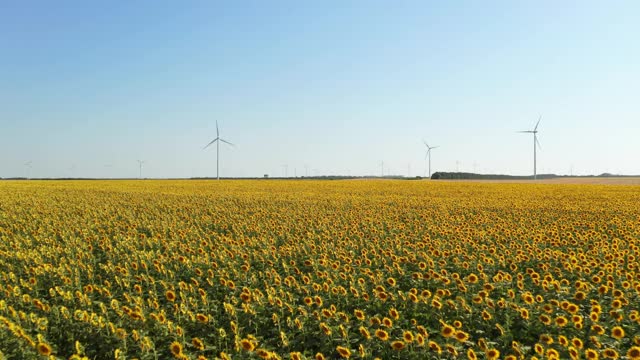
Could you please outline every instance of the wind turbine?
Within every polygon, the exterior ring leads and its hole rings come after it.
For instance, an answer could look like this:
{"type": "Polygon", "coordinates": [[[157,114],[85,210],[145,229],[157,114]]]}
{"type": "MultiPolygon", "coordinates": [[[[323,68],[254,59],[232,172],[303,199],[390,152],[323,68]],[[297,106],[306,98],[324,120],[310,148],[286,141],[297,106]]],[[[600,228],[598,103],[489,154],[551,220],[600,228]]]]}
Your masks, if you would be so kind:
{"type": "Polygon", "coordinates": [[[424,143],[427,148],[427,151],[425,156],[425,160],[427,160],[428,157],[428,168],[429,178],[431,178],[431,150],[440,147],[438,146],[434,146],[432,147],[428,145],[426,141],[423,140],[424,143]]]}
{"type": "Polygon", "coordinates": [[[211,144],[216,143],[217,160],[216,165],[216,174],[217,180],[220,180],[219,173],[219,152],[220,154],[219,148],[220,142],[223,142],[232,146],[236,146],[235,145],[221,138],[220,137],[219,132],[218,123],[216,120],[216,133],[217,137],[204,147],[203,150],[210,146],[211,144]]]}
{"type": "Polygon", "coordinates": [[[29,179],[30,171],[30,170],[32,167],[32,161],[27,161],[29,162],[24,163],[24,165],[26,168],[26,179],[29,179]]]}
{"type": "Polygon", "coordinates": [[[139,177],[141,180],[142,176],[142,167],[145,162],[146,161],[141,160],[137,160],[137,161],[139,164],[139,177]]]}
{"type": "Polygon", "coordinates": [[[539,124],[541,120],[541,114],[539,118],[539,119],[535,126],[533,130],[523,131],[519,131],[519,133],[531,133],[533,134],[533,138],[534,160],[534,166],[533,170],[534,180],[538,179],[537,178],[537,173],[536,169],[537,163],[536,165],[537,159],[537,147],[541,147],[539,142],[537,139],[537,133],[538,133],[537,129],[539,124]]]}

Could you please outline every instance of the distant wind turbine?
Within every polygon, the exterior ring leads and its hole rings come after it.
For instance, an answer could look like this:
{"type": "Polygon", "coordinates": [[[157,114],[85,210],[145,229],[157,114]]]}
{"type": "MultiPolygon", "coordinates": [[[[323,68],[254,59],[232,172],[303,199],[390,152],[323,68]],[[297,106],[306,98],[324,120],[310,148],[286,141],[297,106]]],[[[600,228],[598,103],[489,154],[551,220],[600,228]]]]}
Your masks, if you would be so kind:
{"type": "Polygon", "coordinates": [[[427,160],[428,157],[428,175],[430,179],[431,177],[431,150],[440,147],[438,146],[432,146],[434,147],[429,146],[427,142],[423,140],[424,143],[427,148],[427,151],[425,156],[425,160],[427,160]]]}
{"type": "Polygon", "coordinates": [[[137,160],[137,161],[139,165],[139,177],[141,180],[142,176],[142,167],[145,162],[146,161],[141,160],[137,160]]]}
{"type": "Polygon", "coordinates": [[[220,155],[219,146],[220,142],[223,142],[229,145],[234,146],[236,146],[235,145],[221,138],[220,137],[219,132],[218,123],[216,120],[216,138],[214,139],[208,144],[203,148],[203,150],[210,146],[211,144],[216,143],[217,160],[216,165],[216,174],[217,180],[220,180],[219,173],[219,153],[220,155]]]}
{"type": "Polygon", "coordinates": [[[26,179],[29,179],[30,171],[32,167],[32,161],[27,161],[29,162],[24,163],[24,165],[26,168],[26,179]]]}
{"type": "Polygon", "coordinates": [[[538,133],[537,129],[539,124],[541,120],[541,114],[539,118],[539,119],[535,126],[533,130],[521,131],[518,132],[521,133],[532,133],[533,135],[533,139],[534,159],[533,166],[534,164],[533,170],[534,180],[538,179],[537,178],[537,170],[536,172],[537,166],[537,147],[541,147],[539,142],[537,139],[537,133],[538,133]]]}

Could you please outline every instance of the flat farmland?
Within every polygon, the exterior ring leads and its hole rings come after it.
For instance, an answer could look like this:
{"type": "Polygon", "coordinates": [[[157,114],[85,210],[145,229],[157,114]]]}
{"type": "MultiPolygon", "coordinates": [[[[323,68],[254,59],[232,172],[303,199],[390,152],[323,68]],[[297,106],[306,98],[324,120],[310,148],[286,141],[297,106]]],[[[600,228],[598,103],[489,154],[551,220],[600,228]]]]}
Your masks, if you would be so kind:
{"type": "Polygon", "coordinates": [[[640,358],[640,185],[400,181],[284,181],[264,180],[214,181],[111,181],[0,181],[0,350],[7,359],[55,358],[92,359],[401,359],[640,358]]]}
{"type": "MultiPolygon", "coordinates": [[[[538,184],[557,184],[590,185],[640,185],[640,177],[630,176],[626,177],[561,177],[549,179],[533,180],[535,181],[529,180],[458,180],[465,182],[505,183],[538,184]]],[[[457,180],[437,180],[440,181],[459,181],[457,180]]]]}

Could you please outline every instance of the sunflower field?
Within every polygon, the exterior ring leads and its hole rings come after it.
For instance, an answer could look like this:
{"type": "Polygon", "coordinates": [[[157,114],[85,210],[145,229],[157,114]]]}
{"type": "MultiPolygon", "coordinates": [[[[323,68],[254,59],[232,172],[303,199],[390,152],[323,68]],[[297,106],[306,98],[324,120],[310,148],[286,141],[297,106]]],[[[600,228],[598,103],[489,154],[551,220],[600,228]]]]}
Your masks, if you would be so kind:
{"type": "Polygon", "coordinates": [[[494,359],[640,359],[640,186],[512,184],[385,180],[375,181],[290,181],[264,180],[214,181],[179,180],[119,181],[0,181],[0,359],[494,359]]]}

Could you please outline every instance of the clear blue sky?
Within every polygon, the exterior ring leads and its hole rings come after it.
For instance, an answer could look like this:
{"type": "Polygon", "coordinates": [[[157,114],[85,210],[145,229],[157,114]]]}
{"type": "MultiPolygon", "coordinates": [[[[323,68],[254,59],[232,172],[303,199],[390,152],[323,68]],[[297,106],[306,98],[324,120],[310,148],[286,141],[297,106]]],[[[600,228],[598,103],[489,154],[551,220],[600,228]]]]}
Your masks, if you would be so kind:
{"type": "Polygon", "coordinates": [[[221,176],[283,175],[286,163],[289,175],[320,174],[379,174],[382,160],[387,173],[425,175],[423,139],[441,147],[433,151],[432,169],[486,172],[516,174],[532,173],[532,137],[514,131],[531,129],[541,113],[538,172],[586,174],[606,172],[640,174],[640,6],[639,1],[392,1],[1,1],[0,6],[0,177],[25,176],[27,161],[32,161],[31,176],[137,177],[137,159],[145,159],[144,175],[151,177],[215,176],[215,147],[202,151],[202,147],[215,137],[215,121],[219,120],[222,137],[238,145],[234,148],[221,145],[221,176]]]}

